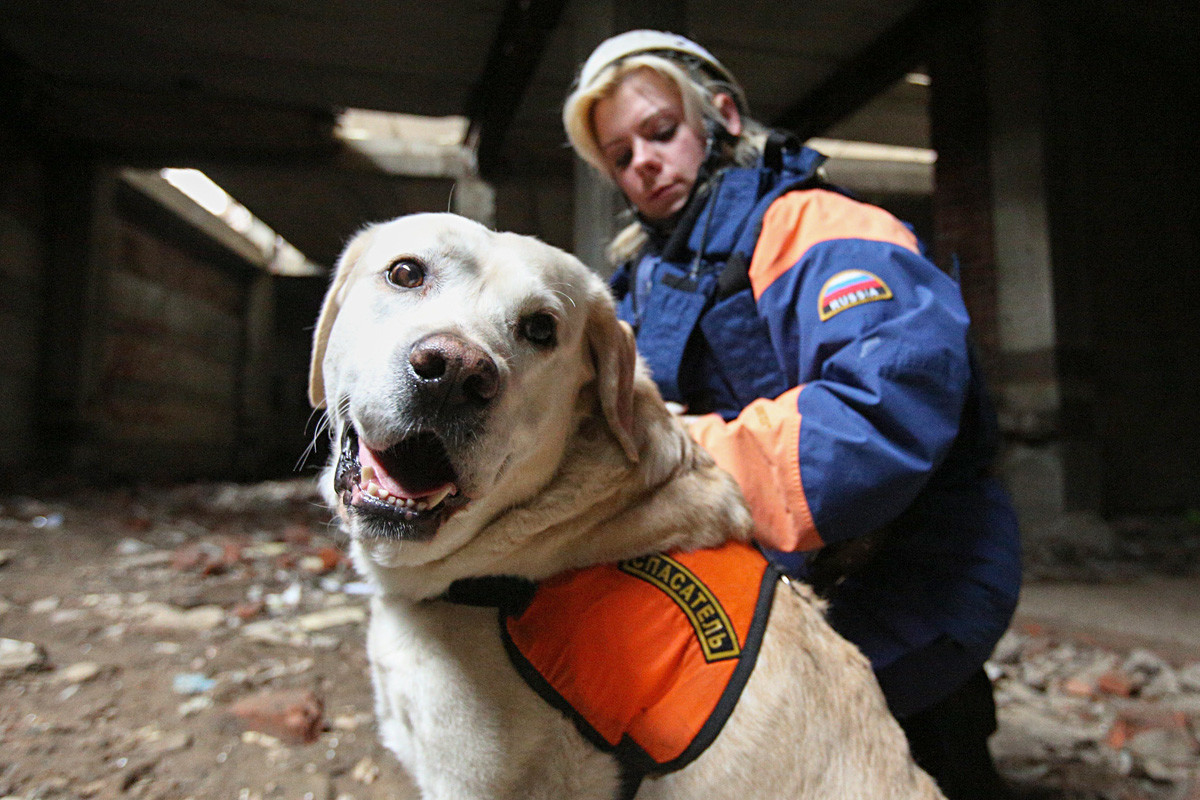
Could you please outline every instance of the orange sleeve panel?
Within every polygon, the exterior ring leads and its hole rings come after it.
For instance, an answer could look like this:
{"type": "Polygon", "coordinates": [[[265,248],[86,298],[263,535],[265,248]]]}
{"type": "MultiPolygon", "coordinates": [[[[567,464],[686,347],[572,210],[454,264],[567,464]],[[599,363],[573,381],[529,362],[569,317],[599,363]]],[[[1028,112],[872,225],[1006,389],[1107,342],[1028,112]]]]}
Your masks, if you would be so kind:
{"type": "Polygon", "coordinates": [[[759,298],[769,285],[794,266],[815,244],[836,239],[862,239],[892,243],[918,253],[919,247],[915,235],[897,219],[882,209],[859,202],[825,188],[788,192],[773,202],[764,215],[762,229],[751,260],[749,275],[755,299],[759,298]]]}
{"type": "Polygon", "coordinates": [[[726,422],[716,414],[704,415],[690,425],[691,435],[712,454],[717,463],[735,478],[747,500],[755,525],[755,538],[762,544],[781,551],[811,550],[822,546],[823,542],[814,524],[802,483],[798,455],[801,418],[797,408],[797,398],[804,386],[787,391],[776,399],[757,399],[747,406],[735,420],[726,422]]]}

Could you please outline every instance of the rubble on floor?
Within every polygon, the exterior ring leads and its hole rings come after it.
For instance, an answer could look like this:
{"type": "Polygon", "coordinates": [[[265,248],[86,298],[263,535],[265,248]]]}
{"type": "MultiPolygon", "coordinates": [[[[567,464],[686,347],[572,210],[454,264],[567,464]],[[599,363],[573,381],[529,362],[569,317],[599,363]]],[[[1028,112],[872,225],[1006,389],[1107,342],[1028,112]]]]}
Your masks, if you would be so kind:
{"type": "Polygon", "coordinates": [[[0,498],[0,798],[196,798],[347,800],[416,797],[411,783],[377,742],[363,641],[366,589],[349,567],[343,538],[333,528],[308,479],[248,485],[202,485],[174,488],[81,493],[68,499],[0,498]]]}
{"type": "MultiPolygon", "coordinates": [[[[0,798],[307,798],[325,800],[414,797],[413,788],[376,739],[363,641],[367,589],[347,562],[344,539],[333,529],[308,479],[247,485],[199,485],[170,489],[79,492],[68,499],[0,498],[0,798]]],[[[1122,648],[1020,624],[1004,637],[988,667],[995,686],[1001,729],[993,741],[999,766],[1021,796],[1086,800],[1200,800],[1200,657],[1170,660],[1152,649],[1122,648]]]]}
{"type": "Polygon", "coordinates": [[[992,744],[1001,771],[1020,785],[1084,786],[1092,793],[1064,794],[1060,796],[1112,800],[1200,800],[1200,658],[1175,665],[1148,648],[1118,649],[1082,638],[1076,639],[1050,634],[1035,624],[1017,625],[1004,636],[987,667],[994,684],[1000,729],[992,744]]]}

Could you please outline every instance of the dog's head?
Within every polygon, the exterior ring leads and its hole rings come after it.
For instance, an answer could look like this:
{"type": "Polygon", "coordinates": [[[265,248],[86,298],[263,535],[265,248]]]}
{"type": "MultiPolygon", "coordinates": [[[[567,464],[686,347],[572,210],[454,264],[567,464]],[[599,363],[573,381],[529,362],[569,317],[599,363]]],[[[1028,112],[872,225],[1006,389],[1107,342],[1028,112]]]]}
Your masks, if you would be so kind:
{"type": "Polygon", "coordinates": [[[355,539],[387,544],[389,559],[414,565],[441,558],[463,544],[488,519],[533,495],[552,478],[569,437],[586,415],[601,417],[628,459],[637,461],[632,415],[635,352],[631,331],[616,319],[606,285],[572,256],[532,238],[493,232],[478,224],[450,214],[420,214],[367,228],[351,241],[341,257],[316,328],[310,378],[310,401],[327,412],[336,455],[322,479],[323,489],[355,539]]]}

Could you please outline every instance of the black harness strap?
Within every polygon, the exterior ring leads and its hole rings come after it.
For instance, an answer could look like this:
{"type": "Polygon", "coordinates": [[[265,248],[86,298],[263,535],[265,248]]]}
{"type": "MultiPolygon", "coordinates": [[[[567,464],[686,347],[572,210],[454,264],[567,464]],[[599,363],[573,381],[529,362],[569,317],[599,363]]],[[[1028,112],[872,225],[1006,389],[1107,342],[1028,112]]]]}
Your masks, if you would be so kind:
{"type": "Polygon", "coordinates": [[[617,759],[620,770],[620,783],[617,795],[615,800],[633,800],[637,793],[645,774],[634,769],[623,759],[617,759]]]}
{"type": "Polygon", "coordinates": [[[461,579],[453,582],[449,587],[438,599],[456,604],[469,606],[500,609],[504,612],[518,614],[528,606],[536,590],[536,584],[530,580],[508,576],[489,576],[483,577],[461,579]]]}

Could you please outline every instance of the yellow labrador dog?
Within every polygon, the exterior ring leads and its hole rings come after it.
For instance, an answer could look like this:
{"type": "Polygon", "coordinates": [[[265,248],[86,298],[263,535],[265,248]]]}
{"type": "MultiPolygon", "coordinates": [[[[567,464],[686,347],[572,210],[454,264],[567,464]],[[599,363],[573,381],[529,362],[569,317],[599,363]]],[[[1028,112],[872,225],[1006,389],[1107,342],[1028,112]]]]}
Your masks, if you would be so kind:
{"type": "Polygon", "coordinates": [[[451,590],[465,579],[504,575],[537,583],[588,565],[619,563],[654,553],[684,552],[750,538],[751,522],[737,488],[668,411],[637,358],[631,332],[616,319],[606,285],[570,255],[531,238],[495,232],[455,215],[424,213],[369,227],[350,242],[340,261],[315,331],[310,392],[314,407],[325,408],[336,453],[321,479],[324,493],[350,537],[353,562],[374,587],[368,645],[381,739],[410,772],[424,797],[439,800],[532,800],[650,798],[863,800],[942,797],[931,779],[914,765],[863,656],[830,629],[809,590],[783,581],[770,598],[758,653],[739,697],[706,748],[669,773],[646,770],[632,781],[617,756],[522,678],[505,643],[495,609],[456,601],[451,590]]]}

